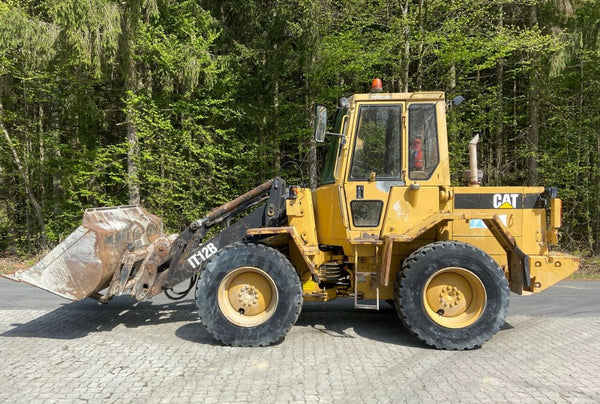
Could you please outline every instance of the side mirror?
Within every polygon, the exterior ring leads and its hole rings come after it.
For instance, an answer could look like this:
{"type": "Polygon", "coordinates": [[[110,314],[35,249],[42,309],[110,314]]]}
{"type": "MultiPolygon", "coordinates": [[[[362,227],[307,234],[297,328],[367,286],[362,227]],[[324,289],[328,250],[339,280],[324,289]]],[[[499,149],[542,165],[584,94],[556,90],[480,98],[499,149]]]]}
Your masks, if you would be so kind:
{"type": "Polygon", "coordinates": [[[315,140],[318,142],[323,142],[325,138],[327,122],[327,108],[322,105],[316,105],[316,117],[314,133],[315,140]]]}

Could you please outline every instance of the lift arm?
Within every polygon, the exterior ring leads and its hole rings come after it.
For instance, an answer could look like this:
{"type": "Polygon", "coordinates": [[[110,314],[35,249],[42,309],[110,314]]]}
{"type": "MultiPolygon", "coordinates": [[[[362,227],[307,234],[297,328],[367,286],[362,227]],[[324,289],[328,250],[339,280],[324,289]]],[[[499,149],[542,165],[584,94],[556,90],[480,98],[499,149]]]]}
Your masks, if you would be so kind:
{"type": "Polygon", "coordinates": [[[211,211],[206,217],[191,224],[172,244],[168,268],[160,273],[148,297],[154,296],[199,273],[205,261],[214,255],[224,246],[246,239],[246,233],[248,229],[264,227],[273,227],[281,225],[286,219],[285,205],[286,189],[285,181],[277,177],[264,183],[243,195],[211,211]],[[219,224],[225,224],[225,228],[206,241],[206,237],[209,230],[219,224]],[[232,224],[227,222],[265,200],[266,202],[245,216],[240,218],[232,224]]]}

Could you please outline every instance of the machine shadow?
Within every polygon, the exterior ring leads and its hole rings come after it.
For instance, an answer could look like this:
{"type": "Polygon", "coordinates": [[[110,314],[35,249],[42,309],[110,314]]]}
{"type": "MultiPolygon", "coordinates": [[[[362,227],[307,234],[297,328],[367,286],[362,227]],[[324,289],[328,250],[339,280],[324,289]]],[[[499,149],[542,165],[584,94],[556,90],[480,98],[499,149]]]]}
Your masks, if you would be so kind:
{"type": "Polygon", "coordinates": [[[350,299],[337,299],[329,302],[305,302],[296,326],[313,328],[333,338],[354,338],[359,337],[390,344],[429,349],[409,333],[403,326],[393,306],[383,301],[381,302],[379,311],[359,310],[354,308],[354,302],[350,299]]]}
{"type": "Polygon", "coordinates": [[[205,343],[213,343],[212,339],[200,326],[195,304],[193,300],[186,300],[161,304],[157,304],[150,302],[143,302],[135,304],[135,300],[128,297],[120,297],[112,300],[109,304],[100,306],[93,299],[88,299],[78,302],[67,303],[56,309],[28,322],[11,324],[13,328],[0,334],[0,337],[24,337],[58,339],[76,339],[85,337],[91,333],[111,331],[116,327],[121,325],[130,328],[179,322],[188,322],[197,324],[195,338],[183,338],[205,343]]]}
{"type": "MultiPolygon", "coordinates": [[[[355,338],[360,337],[375,341],[402,346],[431,350],[435,349],[420,342],[403,326],[392,304],[380,301],[380,311],[359,310],[354,308],[352,299],[337,299],[326,303],[318,302],[305,302],[299,318],[295,326],[310,327],[334,338],[355,338]]],[[[514,327],[506,321],[499,331],[510,330],[514,327]]]]}
{"type": "MultiPolygon", "coordinates": [[[[135,304],[135,300],[129,297],[120,297],[112,300],[109,304],[100,306],[94,300],[88,299],[78,302],[67,303],[58,308],[28,322],[11,324],[13,328],[0,334],[3,338],[22,337],[68,340],[83,338],[93,333],[110,331],[119,326],[131,328],[180,322],[186,323],[175,330],[175,336],[186,341],[210,345],[221,345],[206,332],[200,323],[194,300],[188,299],[180,301],[164,303],[143,302],[135,304]]],[[[334,341],[338,338],[363,338],[388,344],[427,349],[431,349],[417,340],[403,326],[394,308],[382,300],[379,311],[356,310],[351,299],[337,299],[329,302],[305,302],[295,327],[309,327],[326,335],[334,341]]],[[[506,322],[500,331],[509,330],[513,327],[506,322]]]]}

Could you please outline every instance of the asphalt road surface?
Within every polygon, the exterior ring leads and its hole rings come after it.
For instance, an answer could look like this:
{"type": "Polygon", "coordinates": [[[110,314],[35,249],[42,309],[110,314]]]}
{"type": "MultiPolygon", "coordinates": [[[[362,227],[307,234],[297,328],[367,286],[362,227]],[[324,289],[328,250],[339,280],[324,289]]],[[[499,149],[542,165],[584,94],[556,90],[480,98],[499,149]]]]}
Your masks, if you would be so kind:
{"type": "Polygon", "coordinates": [[[565,281],[537,295],[525,297],[512,294],[509,315],[503,328],[480,349],[458,352],[433,350],[419,343],[403,328],[392,307],[384,303],[380,312],[354,310],[352,300],[338,300],[326,303],[305,303],[299,320],[282,343],[267,348],[239,348],[225,347],[213,341],[201,326],[191,297],[176,303],[158,295],[153,301],[136,304],[132,298],[122,297],[102,306],[90,299],[79,302],[71,302],[36,288],[0,278],[0,402],[13,403],[82,402],[275,403],[296,402],[300,403],[497,402],[561,402],[600,403],[600,281],[565,281]]]}

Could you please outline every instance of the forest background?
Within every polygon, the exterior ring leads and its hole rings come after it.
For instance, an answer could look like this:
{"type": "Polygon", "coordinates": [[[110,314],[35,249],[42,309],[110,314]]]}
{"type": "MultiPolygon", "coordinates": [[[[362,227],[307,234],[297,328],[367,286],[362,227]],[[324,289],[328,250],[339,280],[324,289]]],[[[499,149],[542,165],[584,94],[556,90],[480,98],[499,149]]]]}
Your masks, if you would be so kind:
{"type": "Polygon", "coordinates": [[[563,206],[562,248],[586,255],[600,254],[600,0],[278,0],[84,0],[0,0],[0,256],[30,255],[55,245],[79,225],[85,207],[141,203],[151,212],[162,217],[170,230],[178,231],[216,206],[275,176],[287,160],[299,161],[305,174],[302,180],[295,170],[283,169],[285,178],[315,186],[324,150],[311,140],[316,102],[334,107],[338,98],[367,90],[373,77],[382,77],[385,91],[444,90],[448,99],[460,94],[467,100],[448,114],[452,177],[457,185],[468,164],[467,142],[480,133],[479,159],[489,185],[541,185],[558,187],[563,206]]]}

